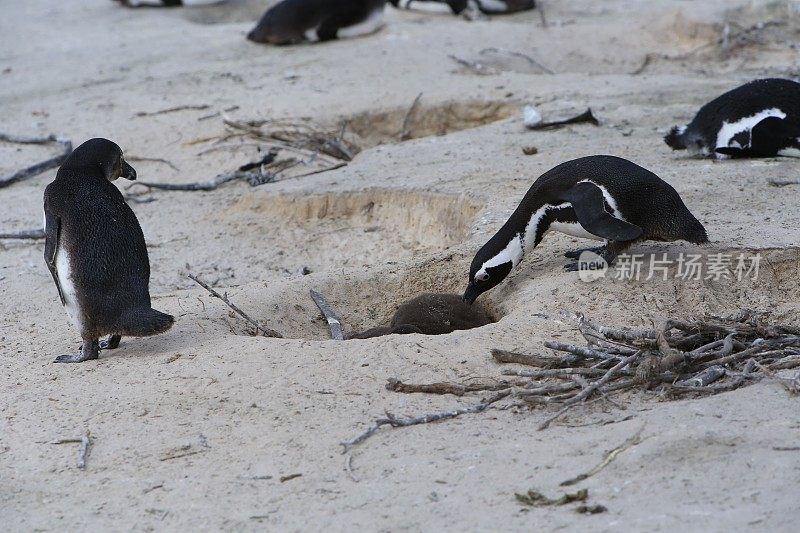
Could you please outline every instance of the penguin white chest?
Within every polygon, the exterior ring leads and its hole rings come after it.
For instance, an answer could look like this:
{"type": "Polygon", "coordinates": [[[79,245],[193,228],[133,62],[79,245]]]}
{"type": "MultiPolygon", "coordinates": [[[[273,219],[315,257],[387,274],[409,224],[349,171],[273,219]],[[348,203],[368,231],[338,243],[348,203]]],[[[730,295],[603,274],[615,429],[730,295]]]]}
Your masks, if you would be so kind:
{"type": "Polygon", "coordinates": [[[593,234],[584,229],[578,222],[554,222],[550,224],[549,230],[556,231],[575,237],[604,241],[606,240],[593,234]]]}
{"type": "Polygon", "coordinates": [[[346,38],[372,34],[383,28],[383,7],[375,10],[363,21],[357,24],[339,29],[337,33],[337,38],[346,38]]]}
{"type": "Polygon", "coordinates": [[[64,300],[65,309],[73,325],[80,330],[82,330],[82,315],[80,311],[74,282],[72,276],[70,261],[68,254],[63,246],[59,245],[56,255],[55,261],[59,284],[64,300]]]}

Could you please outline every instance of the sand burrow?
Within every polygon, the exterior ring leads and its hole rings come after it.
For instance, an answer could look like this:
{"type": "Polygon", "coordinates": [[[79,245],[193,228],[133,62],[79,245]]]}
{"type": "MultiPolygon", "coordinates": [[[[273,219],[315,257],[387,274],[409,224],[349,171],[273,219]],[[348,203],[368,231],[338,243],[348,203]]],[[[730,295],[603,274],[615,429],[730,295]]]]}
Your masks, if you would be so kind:
{"type": "Polygon", "coordinates": [[[369,190],[365,191],[303,196],[299,195],[249,194],[226,211],[224,218],[231,231],[264,235],[266,241],[259,251],[261,257],[272,262],[269,268],[293,270],[304,266],[315,272],[328,271],[343,267],[361,267],[409,260],[419,254],[442,251],[465,240],[481,205],[462,196],[438,194],[410,191],[369,190]]]}
{"type": "Polygon", "coordinates": [[[519,106],[508,102],[486,101],[449,102],[433,105],[424,104],[424,96],[409,115],[411,105],[385,110],[363,112],[346,119],[348,130],[358,137],[357,144],[362,148],[437,135],[442,135],[482,126],[519,115],[519,106]],[[408,114],[407,137],[401,138],[404,123],[408,114]]]}
{"type": "MultiPolygon", "coordinates": [[[[340,317],[347,335],[388,324],[399,305],[425,292],[462,294],[465,287],[470,259],[459,253],[439,253],[412,264],[394,265],[357,272],[345,270],[296,279],[264,291],[243,291],[242,295],[233,294],[259,319],[288,338],[322,340],[330,339],[329,329],[319,310],[309,296],[309,289],[315,289],[323,294],[340,317]]],[[[209,315],[208,319],[219,323],[219,330],[241,335],[255,335],[255,330],[242,320],[209,315]]],[[[494,322],[502,317],[499,293],[486,295],[481,303],[494,322]]],[[[459,335],[465,333],[457,331],[450,335],[459,335]]]]}

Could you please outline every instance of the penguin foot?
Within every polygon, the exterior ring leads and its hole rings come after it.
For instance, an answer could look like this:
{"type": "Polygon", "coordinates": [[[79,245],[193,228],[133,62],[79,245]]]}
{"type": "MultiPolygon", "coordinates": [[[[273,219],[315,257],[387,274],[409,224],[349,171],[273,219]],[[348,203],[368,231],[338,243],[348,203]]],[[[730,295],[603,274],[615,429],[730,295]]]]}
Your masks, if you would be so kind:
{"type": "Polygon", "coordinates": [[[596,247],[584,248],[570,251],[563,253],[564,257],[571,259],[579,259],[580,255],[586,252],[590,252],[598,255],[603,256],[606,250],[606,246],[599,246],[601,247],[596,247]]]}
{"type": "Polygon", "coordinates": [[[67,354],[59,356],[55,359],[54,363],[78,363],[99,358],[99,349],[100,351],[98,340],[83,341],[85,342],[77,354],[67,354]]]}
{"type": "Polygon", "coordinates": [[[121,340],[121,335],[111,335],[107,340],[103,340],[99,341],[99,350],[112,350],[118,348],[121,340]]]}

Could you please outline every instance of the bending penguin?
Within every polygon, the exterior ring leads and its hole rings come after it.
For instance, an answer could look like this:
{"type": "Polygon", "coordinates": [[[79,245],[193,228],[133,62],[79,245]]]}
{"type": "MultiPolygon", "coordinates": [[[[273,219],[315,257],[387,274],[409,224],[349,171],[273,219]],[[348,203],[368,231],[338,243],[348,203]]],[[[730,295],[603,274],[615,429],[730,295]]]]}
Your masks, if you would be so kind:
{"type": "Polygon", "coordinates": [[[305,41],[315,42],[371,34],[382,28],[385,0],[284,0],[267,10],[257,25],[246,37],[253,42],[278,45],[295,44],[305,41]]]}
{"type": "Polygon", "coordinates": [[[663,140],[675,150],[688,150],[695,154],[720,158],[768,157],[785,156],[800,157],[800,83],[783,79],[760,79],[748,83],[730,91],[704,105],[688,125],[673,127],[663,140]]]}
{"type": "Polygon", "coordinates": [[[120,191],[111,182],[119,177],[136,180],[136,172],[124,159],[120,147],[107,139],[95,138],[84,143],[74,150],[57,172],[56,178],[44,191],[45,243],[44,258],[56,284],[60,298],[71,320],[80,332],[84,344],[78,354],[59,356],[55,362],[75,363],[98,358],[100,349],[115,349],[123,336],[149,336],[165,332],[173,325],[174,318],[151,308],[149,285],[150,267],[143,233],[134,213],[126,203],[120,191]],[[111,334],[110,339],[101,345],[98,338],[111,334]]]}
{"type": "Polygon", "coordinates": [[[535,0],[388,0],[395,8],[442,13],[450,11],[454,14],[460,14],[468,10],[476,11],[477,10],[485,14],[502,14],[513,13],[526,10],[530,10],[535,8],[535,0]]]}
{"type": "MultiPolygon", "coordinates": [[[[636,242],[647,240],[662,241],[683,240],[698,244],[709,242],[705,228],[691,213],[673,188],[653,173],[625,159],[607,155],[595,155],[562,163],[539,177],[531,187],[516,210],[502,227],[478,252],[471,263],[468,286],[462,298],[472,304],[478,296],[499,284],[522,260],[525,252],[537,246],[548,231],[554,230],[574,236],[607,241],[602,247],[568,252],[565,257],[576,259],[585,251],[591,251],[599,255],[610,265],[620,253],[636,242]]],[[[570,263],[564,268],[571,271],[578,270],[578,263],[570,263]]]]}

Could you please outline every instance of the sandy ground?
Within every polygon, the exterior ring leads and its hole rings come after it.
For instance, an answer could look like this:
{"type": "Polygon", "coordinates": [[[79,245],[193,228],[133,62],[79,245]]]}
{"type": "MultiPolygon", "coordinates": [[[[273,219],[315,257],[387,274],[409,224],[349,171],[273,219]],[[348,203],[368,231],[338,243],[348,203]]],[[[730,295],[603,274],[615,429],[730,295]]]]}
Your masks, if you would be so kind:
{"type": "MultiPolygon", "coordinates": [[[[269,49],[242,38],[263,8],[252,0],[193,10],[123,10],[107,0],[34,0],[4,4],[0,27],[0,130],[20,134],[63,133],[78,143],[95,135],[120,143],[129,158],[165,158],[179,170],[156,161],[133,162],[142,180],[184,182],[209,179],[249,161],[256,155],[252,139],[217,140],[227,132],[221,117],[201,118],[223,110],[233,120],[305,118],[333,128],[346,119],[364,150],[345,168],[254,188],[239,182],[208,193],[152,193],[153,202],[133,204],[149,243],[154,307],[177,316],[175,328],[156,339],[125,339],[120,349],[82,365],[53,365],[51,359],[78,346],[41,257],[42,243],[0,241],[0,522],[5,530],[470,530],[666,531],[797,530],[800,452],[774,449],[796,446],[800,437],[798,402],[775,384],[764,383],[704,400],[665,402],[644,393],[615,398],[628,409],[597,403],[568,415],[544,432],[535,428],[551,411],[502,408],[437,424],[380,433],[345,456],[339,443],[356,435],[384,411],[417,414],[472,402],[473,398],[410,396],[385,391],[387,377],[417,382],[500,375],[488,352],[493,347],[539,351],[544,340],[579,336],[558,319],[560,309],[582,311],[602,324],[635,326],[672,316],[756,307],[787,323],[800,320],[800,218],[797,186],[771,188],[768,179],[798,178],[798,160],[704,162],[669,151],[660,138],[672,124],[685,123],[706,100],[751,78],[800,74],[797,2],[731,1],[544,0],[547,28],[537,12],[479,22],[387,10],[387,27],[375,36],[314,46],[269,49]],[[551,234],[507,282],[482,298],[500,320],[485,328],[438,337],[410,335],[340,343],[331,340],[307,290],[319,289],[339,311],[349,332],[387,322],[398,303],[424,290],[463,291],[469,262],[480,245],[499,227],[537,176],[561,161],[595,153],[614,153],[644,165],[672,184],[709,231],[712,242],[702,252],[761,252],[767,259],[757,282],[665,281],[586,284],[562,270],[563,253],[580,240],[551,234]],[[513,495],[534,488],[557,495],[559,482],[585,471],[642,428],[643,441],[582,485],[608,513],[581,517],[568,508],[523,508],[513,495]],[[567,116],[591,106],[603,124],[545,132],[524,132],[519,109],[535,103],[547,119],[567,116]],[[234,301],[286,339],[255,338],[245,323],[185,278],[191,272],[224,289],[234,301]],[[89,431],[93,442],[85,472],[75,468],[79,445],[47,443],[89,431]],[[404,112],[421,91],[420,107],[411,122],[413,140],[397,142],[404,112]],[[738,31],[764,21],[782,22],[737,39],[738,31]],[[734,39],[725,51],[717,43],[726,23],[734,39]],[[209,107],[145,116],[138,115],[185,105],[209,107]],[[450,56],[481,64],[480,73],[456,63],[450,56]],[[543,68],[504,51],[525,52],[543,68]],[[523,156],[525,146],[537,146],[538,155],[523,156]]],[[[41,221],[41,194],[53,171],[0,191],[0,230],[35,228],[41,221]]],[[[53,149],[2,144],[0,174],[33,162],[53,149]]],[[[641,245],[638,252],[687,251],[685,243],[641,245]]]]}

